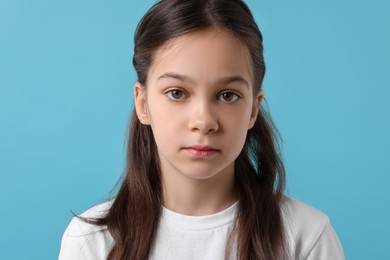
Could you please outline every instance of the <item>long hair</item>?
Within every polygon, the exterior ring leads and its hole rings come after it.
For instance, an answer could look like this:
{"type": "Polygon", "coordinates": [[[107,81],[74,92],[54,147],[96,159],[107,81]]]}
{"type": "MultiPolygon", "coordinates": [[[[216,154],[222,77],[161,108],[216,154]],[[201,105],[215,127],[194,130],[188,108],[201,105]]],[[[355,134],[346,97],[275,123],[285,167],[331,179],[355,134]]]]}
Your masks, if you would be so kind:
{"type": "MultiPolygon", "coordinates": [[[[260,108],[256,122],[248,132],[244,147],[235,162],[235,181],[238,188],[238,211],[233,226],[226,252],[228,258],[232,253],[232,247],[236,248],[237,259],[285,259],[287,251],[279,202],[281,201],[285,182],[285,172],[277,147],[277,134],[269,117],[263,108],[260,108]]],[[[265,72],[263,53],[262,36],[247,5],[241,0],[162,0],[157,3],[147,12],[138,25],[134,39],[134,51],[133,64],[137,73],[138,81],[143,85],[147,85],[147,74],[155,53],[168,40],[189,33],[212,27],[222,29],[230,33],[245,45],[250,54],[253,72],[254,94],[260,93],[265,72]]],[[[161,181],[159,161],[156,144],[150,126],[141,124],[133,110],[127,148],[127,164],[122,183],[115,199],[106,216],[93,222],[98,225],[106,225],[114,240],[114,244],[107,259],[147,259],[155,237],[161,212],[161,181]]]]}

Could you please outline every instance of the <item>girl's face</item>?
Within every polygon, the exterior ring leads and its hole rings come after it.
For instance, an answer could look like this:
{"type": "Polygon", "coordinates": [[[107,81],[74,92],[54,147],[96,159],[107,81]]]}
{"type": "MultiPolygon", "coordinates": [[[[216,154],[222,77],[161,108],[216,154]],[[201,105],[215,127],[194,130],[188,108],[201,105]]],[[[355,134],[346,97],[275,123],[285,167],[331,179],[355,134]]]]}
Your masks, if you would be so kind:
{"type": "Polygon", "coordinates": [[[242,149],[246,138],[247,132],[254,124],[263,93],[254,98],[250,57],[247,48],[228,33],[215,29],[208,29],[179,37],[172,40],[167,43],[157,51],[147,76],[147,87],[136,83],[135,88],[135,104],[138,116],[141,122],[151,126],[158,150],[163,178],[173,178],[176,182],[185,179],[200,180],[225,178],[234,174],[234,162],[242,149]]]}

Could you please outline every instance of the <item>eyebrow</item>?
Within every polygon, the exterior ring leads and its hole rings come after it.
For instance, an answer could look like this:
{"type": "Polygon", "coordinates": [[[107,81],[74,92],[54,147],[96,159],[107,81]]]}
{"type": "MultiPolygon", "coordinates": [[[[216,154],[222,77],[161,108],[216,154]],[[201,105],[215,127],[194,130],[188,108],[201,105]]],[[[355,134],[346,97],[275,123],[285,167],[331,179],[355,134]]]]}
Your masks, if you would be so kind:
{"type": "MultiPolygon", "coordinates": [[[[168,79],[171,78],[187,83],[194,83],[195,81],[190,77],[186,75],[170,72],[160,75],[157,81],[164,79],[168,79]]],[[[237,82],[242,83],[249,88],[249,83],[244,77],[237,75],[233,75],[235,76],[231,76],[223,77],[217,81],[217,84],[226,85],[231,84],[229,83],[237,82]]]]}
{"type": "Polygon", "coordinates": [[[157,81],[164,79],[167,79],[172,78],[180,81],[185,82],[191,83],[195,81],[190,77],[185,75],[184,75],[176,73],[168,72],[169,73],[165,73],[158,78],[157,81]]]}

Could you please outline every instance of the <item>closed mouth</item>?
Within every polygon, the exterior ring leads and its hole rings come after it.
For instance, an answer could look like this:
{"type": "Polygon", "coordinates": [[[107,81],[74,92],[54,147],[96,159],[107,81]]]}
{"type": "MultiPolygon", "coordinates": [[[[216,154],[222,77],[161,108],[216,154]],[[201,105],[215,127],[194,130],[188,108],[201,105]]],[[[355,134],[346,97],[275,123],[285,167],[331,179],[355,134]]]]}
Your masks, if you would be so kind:
{"type": "Polygon", "coordinates": [[[210,146],[204,146],[197,145],[193,146],[185,147],[183,149],[190,153],[191,154],[196,157],[208,157],[216,154],[221,151],[220,150],[212,147],[210,146]]]}

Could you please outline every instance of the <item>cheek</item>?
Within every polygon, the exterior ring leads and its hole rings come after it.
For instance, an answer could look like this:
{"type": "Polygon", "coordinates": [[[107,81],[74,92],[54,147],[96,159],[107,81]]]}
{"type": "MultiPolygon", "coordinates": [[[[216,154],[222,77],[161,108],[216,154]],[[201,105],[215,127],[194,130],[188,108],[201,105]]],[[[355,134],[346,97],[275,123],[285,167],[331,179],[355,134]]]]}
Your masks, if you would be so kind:
{"type": "Polygon", "coordinates": [[[229,139],[234,146],[241,149],[244,145],[247,134],[248,134],[249,126],[251,119],[251,109],[250,109],[246,107],[245,108],[241,110],[236,113],[230,113],[230,118],[225,118],[227,119],[225,122],[227,129],[230,129],[229,134],[229,139]]]}
{"type": "Polygon", "coordinates": [[[149,113],[150,124],[153,132],[153,134],[157,144],[174,144],[183,131],[181,131],[181,122],[180,115],[177,111],[173,111],[158,109],[160,107],[156,106],[150,108],[149,113]]]}
{"type": "Polygon", "coordinates": [[[238,109],[232,109],[228,111],[225,111],[224,115],[223,116],[225,124],[229,126],[229,128],[233,129],[238,132],[245,132],[248,130],[251,119],[252,110],[249,106],[245,104],[245,106],[243,106],[238,109]]]}
{"type": "Polygon", "coordinates": [[[231,144],[237,147],[242,147],[245,141],[247,135],[248,129],[249,120],[249,116],[242,116],[242,113],[241,116],[233,117],[231,117],[225,121],[225,126],[227,131],[228,139],[230,140],[231,144]]]}

